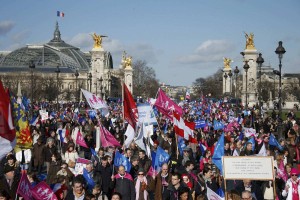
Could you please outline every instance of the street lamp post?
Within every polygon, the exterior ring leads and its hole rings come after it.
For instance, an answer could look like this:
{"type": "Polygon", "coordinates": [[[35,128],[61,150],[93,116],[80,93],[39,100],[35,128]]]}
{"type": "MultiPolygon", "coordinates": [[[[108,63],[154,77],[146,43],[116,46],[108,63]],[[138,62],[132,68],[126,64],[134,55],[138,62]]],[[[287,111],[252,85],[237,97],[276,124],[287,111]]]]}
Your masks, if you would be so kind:
{"type": "Polygon", "coordinates": [[[226,95],[227,87],[226,89],[226,84],[228,76],[226,72],[224,75],[225,83],[225,90],[224,95],[226,95]]]}
{"type": "Polygon", "coordinates": [[[78,91],[78,77],[79,75],[78,70],[76,70],[74,75],[75,75],[76,80],[75,78],[76,83],[76,87],[75,96],[77,102],[79,102],[78,91]]]}
{"type": "Polygon", "coordinates": [[[282,66],[282,61],[281,63],[283,55],[286,52],[284,47],[282,45],[282,41],[279,41],[279,45],[276,49],[275,52],[278,56],[279,60],[279,102],[278,100],[279,108],[279,116],[280,120],[279,125],[279,129],[278,134],[279,132],[279,137],[282,137],[282,129],[281,125],[282,105],[282,82],[281,84],[282,78],[282,70],[281,72],[282,66]]]}
{"type": "Polygon", "coordinates": [[[100,97],[103,98],[102,89],[103,91],[103,85],[102,87],[103,79],[101,75],[100,79],[98,79],[100,86],[100,97]]]}
{"type": "Polygon", "coordinates": [[[248,61],[245,61],[245,63],[243,67],[246,73],[246,83],[245,88],[246,92],[245,90],[246,100],[246,105],[245,106],[247,110],[248,107],[248,93],[247,89],[248,85],[248,69],[251,67],[248,65],[248,61]]]}
{"type": "Polygon", "coordinates": [[[92,89],[92,76],[91,72],[89,73],[88,74],[89,88],[90,93],[92,89]]]}
{"type": "Polygon", "coordinates": [[[230,70],[228,74],[230,81],[230,95],[233,95],[231,94],[232,92],[232,78],[233,74],[231,70],[230,70]]]}
{"type": "Polygon", "coordinates": [[[236,81],[235,79],[235,98],[237,98],[237,94],[238,84],[238,80],[237,82],[238,78],[239,70],[237,66],[236,67],[234,71],[236,81]]]}
{"type": "Polygon", "coordinates": [[[35,68],[35,65],[33,61],[31,61],[29,65],[29,66],[31,73],[31,117],[33,117],[33,79],[34,81],[33,74],[34,76],[33,72],[35,68]]]}
{"type": "Polygon", "coordinates": [[[57,68],[55,71],[57,75],[56,79],[57,77],[57,92],[56,99],[57,109],[57,113],[59,110],[59,105],[58,101],[59,91],[59,79],[58,81],[59,77],[60,70],[58,65],[57,68]]]}
{"type": "Polygon", "coordinates": [[[263,54],[259,53],[259,57],[257,58],[256,63],[258,64],[259,68],[259,82],[260,80],[259,85],[259,94],[258,98],[259,102],[259,106],[260,116],[262,113],[261,114],[262,104],[262,81],[261,81],[262,79],[261,68],[264,61],[263,57],[262,59],[262,55],[263,54]]]}

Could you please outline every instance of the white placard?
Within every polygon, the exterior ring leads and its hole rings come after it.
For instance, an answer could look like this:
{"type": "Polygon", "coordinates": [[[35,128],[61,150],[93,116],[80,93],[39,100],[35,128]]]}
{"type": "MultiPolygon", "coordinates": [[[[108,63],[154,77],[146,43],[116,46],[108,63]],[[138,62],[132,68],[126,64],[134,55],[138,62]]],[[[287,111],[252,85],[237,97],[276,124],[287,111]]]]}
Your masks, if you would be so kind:
{"type": "Polygon", "coordinates": [[[274,172],[273,161],[273,157],[269,156],[264,156],[260,157],[256,156],[223,156],[223,161],[224,179],[236,180],[241,179],[262,180],[272,180],[274,179],[274,175],[273,170],[274,172]]]}

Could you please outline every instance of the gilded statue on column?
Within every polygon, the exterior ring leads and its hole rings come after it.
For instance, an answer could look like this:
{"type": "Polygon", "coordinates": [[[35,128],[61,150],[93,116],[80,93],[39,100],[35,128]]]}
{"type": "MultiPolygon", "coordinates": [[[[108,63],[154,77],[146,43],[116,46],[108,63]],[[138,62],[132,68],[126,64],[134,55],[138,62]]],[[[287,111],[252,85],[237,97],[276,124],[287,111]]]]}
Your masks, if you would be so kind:
{"type": "Polygon", "coordinates": [[[254,42],[254,34],[253,33],[247,34],[245,31],[244,34],[245,32],[246,44],[246,49],[255,49],[254,42]]]}
{"type": "Polygon", "coordinates": [[[94,48],[102,48],[102,38],[104,37],[108,37],[103,35],[98,35],[95,33],[93,34],[92,35],[94,42],[94,48]]]}
{"type": "Polygon", "coordinates": [[[225,58],[224,56],[223,61],[225,70],[226,69],[231,69],[230,63],[233,62],[230,58],[225,58]]]}
{"type": "Polygon", "coordinates": [[[127,58],[125,50],[122,55],[122,59],[123,67],[126,68],[132,68],[132,58],[133,57],[129,56],[127,58]]]}

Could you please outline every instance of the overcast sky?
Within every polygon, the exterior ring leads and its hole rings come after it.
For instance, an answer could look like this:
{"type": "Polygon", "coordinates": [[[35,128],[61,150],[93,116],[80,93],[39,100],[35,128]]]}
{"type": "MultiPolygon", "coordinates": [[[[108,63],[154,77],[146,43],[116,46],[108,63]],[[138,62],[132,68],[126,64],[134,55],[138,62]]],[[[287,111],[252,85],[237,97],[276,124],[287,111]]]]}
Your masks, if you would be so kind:
{"type": "Polygon", "coordinates": [[[242,67],[242,58],[240,53],[245,47],[245,40],[244,31],[248,33],[253,32],[255,45],[258,51],[262,53],[266,64],[278,68],[278,58],[274,52],[281,39],[286,50],[283,60],[283,73],[300,73],[300,0],[281,1],[277,0],[191,0],[187,1],[171,0],[45,0],[29,0],[23,1],[12,0],[3,2],[0,7],[0,50],[14,50],[29,44],[43,44],[52,39],[56,21],[58,21],[63,41],[78,47],[83,51],[90,51],[94,45],[90,34],[95,32],[109,37],[103,39],[103,48],[113,54],[114,68],[118,68],[121,58],[121,54],[124,50],[135,59],[147,60],[148,66],[153,67],[160,82],[173,85],[191,85],[197,78],[210,76],[223,66],[223,57],[228,57],[234,60],[232,67],[242,67]],[[65,12],[65,18],[60,18],[55,15],[57,11],[65,12]]]}

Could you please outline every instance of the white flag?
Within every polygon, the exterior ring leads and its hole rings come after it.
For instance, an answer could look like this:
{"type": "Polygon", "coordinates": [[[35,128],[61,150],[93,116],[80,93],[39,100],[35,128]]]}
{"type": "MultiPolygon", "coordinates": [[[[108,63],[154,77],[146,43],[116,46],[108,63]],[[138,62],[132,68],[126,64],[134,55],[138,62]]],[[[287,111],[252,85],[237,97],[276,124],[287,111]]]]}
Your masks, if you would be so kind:
{"type": "Polygon", "coordinates": [[[135,132],[133,128],[129,123],[126,131],[125,134],[127,137],[125,141],[124,142],[125,147],[128,148],[130,144],[133,140],[135,135],[135,132]]]}
{"type": "Polygon", "coordinates": [[[258,154],[256,155],[259,156],[267,156],[267,153],[266,148],[264,142],[258,154]]]}
{"type": "Polygon", "coordinates": [[[210,200],[223,200],[226,199],[221,197],[208,187],[207,188],[207,198],[210,200]]]}
{"type": "Polygon", "coordinates": [[[91,93],[86,90],[82,89],[81,90],[90,106],[90,107],[95,109],[108,108],[108,107],[104,100],[103,100],[99,97],[94,94],[91,93]]]}

